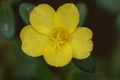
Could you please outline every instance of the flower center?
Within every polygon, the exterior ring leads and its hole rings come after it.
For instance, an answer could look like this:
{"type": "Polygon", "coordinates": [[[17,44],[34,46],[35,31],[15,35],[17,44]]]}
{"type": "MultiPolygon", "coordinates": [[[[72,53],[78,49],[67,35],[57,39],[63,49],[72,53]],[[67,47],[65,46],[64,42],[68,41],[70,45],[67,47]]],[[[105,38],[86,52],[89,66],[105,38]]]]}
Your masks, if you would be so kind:
{"type": "Polygon", "coordinates": [[[64,29],[58,28],[60,29],[57,29],[53,30],[50,34],[51,42],[53,42],[57,44],[61,44],[60,45],[65,43],[70,37],[69,33],[64,29]]]}

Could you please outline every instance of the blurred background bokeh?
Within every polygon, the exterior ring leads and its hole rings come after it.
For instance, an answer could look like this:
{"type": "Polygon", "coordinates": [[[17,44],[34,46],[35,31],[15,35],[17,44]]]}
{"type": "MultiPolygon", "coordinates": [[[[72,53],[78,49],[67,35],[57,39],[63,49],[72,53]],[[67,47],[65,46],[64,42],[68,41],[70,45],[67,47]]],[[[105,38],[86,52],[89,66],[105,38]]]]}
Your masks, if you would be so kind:
{"type": "MultiPolygon", "coordinates": [[[[120,28],[120,0],[0,0],[0,80],[120,80],[120,28]],[[42,57],[33,58],[29,56],[28,56],[21,51],[21,42],[19,38],[19,34],[21,29],[27,24],[29,24],[28,18],[24,17],[28,17],[29,13],[25,12],[23,8],[27,7],[31,9],[36,5],[43,3],[46,3],[50,5],[56,9],[60,6],[65,3],[69,3],[71,2],[76,4],[80,3],[84,4],[86,8],[87,8],[85,13],[82,13],[84,17],[85,14],[85,19],[83,22],[82,26],[88,27],[93,31],[94,35],[93,37],[94,47],[92,54],[94,59],[96,63],[96,69],[94,73],[91,73],[85,72],[77,68],[72,62],[68,65],[64,67],[60,68],[58,68],[52,67],[46,64],[42,57]],[[25,3],[29,3],[28,5],[24,5],[22,4],[27,4],[25,3]]],[[[29,9],[28,12],[30,11],[29,9]]]]}

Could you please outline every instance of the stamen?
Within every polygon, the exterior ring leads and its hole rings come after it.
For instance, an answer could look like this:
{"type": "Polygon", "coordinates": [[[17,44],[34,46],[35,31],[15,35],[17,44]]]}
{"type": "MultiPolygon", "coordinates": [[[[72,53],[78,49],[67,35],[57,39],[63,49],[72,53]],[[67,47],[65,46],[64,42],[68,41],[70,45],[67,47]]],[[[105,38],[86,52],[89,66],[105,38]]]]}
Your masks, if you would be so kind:
{"type": "Polygon", "coordinates": [[[63,38],[58,38],[58,41],[63,41],[63,38]]]}
{"type": "Polygon", "coordinates": [[[60,29],[57,29],[51,32],[50,34],[51,42],[52,42],[58,45],[64,44],[66,41],[67,40],[71,37],[70,36],[65,29],[64,29],[58,28],[60,29]]]}

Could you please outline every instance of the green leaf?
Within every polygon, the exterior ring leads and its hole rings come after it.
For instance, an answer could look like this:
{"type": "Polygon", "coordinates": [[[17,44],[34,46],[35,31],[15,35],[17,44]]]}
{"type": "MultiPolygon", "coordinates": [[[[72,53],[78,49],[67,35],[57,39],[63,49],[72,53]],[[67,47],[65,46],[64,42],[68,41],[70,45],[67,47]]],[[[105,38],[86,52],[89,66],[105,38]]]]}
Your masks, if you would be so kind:
{"type": "Polygon", "coordinates": [[[32,11],[35,6],[35,5],[28,3],[22,3],[19,7],[19,12],[21,17],[26,24],[27,24],[31,23],[29,21],[29,15],[31,11],[32,11]]]}
{"type": "Polygon", "coordinates": [[[87,16],[87,8],[85,4],[83,3],[79,3],[76,5],[80,14],[80,20],[78,25],[79,27],[83,25],[87,16]]]}
{"type": "Polygon", "coordinates": [[[75,65],[79,68],[86,72],[90,72],[91,73],[95,72],[96,65],[95,62],[91,56],[86,59],[81,60],[75,59],[72,60],[75,65]]]}
{"type": "Polygon", "coordinates": [[[13,10],[11,6],[12,5],[8,5],[10,4],[6,2],[1,2],[0,7],[0,32],[2,35],[3,36],[7,39],[10,39],[14,37],[15,31],[15,18],[13,10]]]}
{"type": "Polygon", "coordinates": [[[120,0],[96,0],[96,2],[101,8],[106,10],[107,11],[111,13],[116,14],[120,12],[120,0]]]}
{"type": "Polygon", "coordinates": [[[36,62],[36,72],[38,76],[39,79],[42,80],[54,80],[53,77],[54,79],[52,71],[50,70],[48,66],[45,62],[41,56],[40,59],[38,62],[37,64],[36,62]]]}

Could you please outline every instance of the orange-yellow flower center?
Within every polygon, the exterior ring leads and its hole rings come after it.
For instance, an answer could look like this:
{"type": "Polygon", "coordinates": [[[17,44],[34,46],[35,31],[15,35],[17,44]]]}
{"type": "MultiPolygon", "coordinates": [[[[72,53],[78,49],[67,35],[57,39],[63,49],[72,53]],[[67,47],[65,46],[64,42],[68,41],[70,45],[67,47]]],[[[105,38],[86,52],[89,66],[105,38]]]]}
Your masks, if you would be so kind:
{"type": "Polygon", "coordinates": [[[62,44],[66,42],[70,37],[69,33],[64,29],[58,28],[60,29],[57,29],[53,30],[50,34],[51,42],[53,42],[61,45],[62,44]]]}

